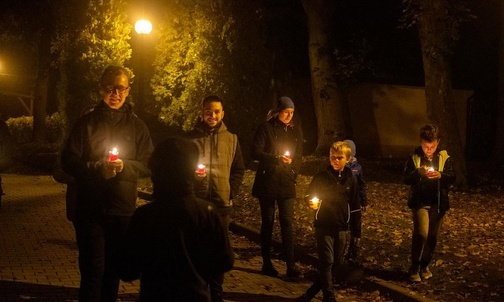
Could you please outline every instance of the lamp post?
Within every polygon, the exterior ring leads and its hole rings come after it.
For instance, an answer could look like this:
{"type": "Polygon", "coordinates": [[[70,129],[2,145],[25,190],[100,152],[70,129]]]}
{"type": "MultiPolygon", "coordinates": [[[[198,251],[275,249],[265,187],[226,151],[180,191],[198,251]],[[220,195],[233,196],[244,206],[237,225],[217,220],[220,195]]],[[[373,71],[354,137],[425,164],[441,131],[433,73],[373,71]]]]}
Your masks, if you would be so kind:
{"type": "Polygon", "coordinates": [[[137,113],[141,116],[144,112],[144,84],[146,76],[146,69],[145,65],[146,59],[146,53],[143,49],[145,48],[145,41],[145,37],[151,33],[152,29],[152,25],[150,21],[146,19],[139,19],[135,24],[135,30],[138,35],[140,35],[142,43],[140,44],[144,44],[139,46],[139,56],[140,54],[139,65],[138,96],[136,103],[137,104],[136,109],[137,113]]]}

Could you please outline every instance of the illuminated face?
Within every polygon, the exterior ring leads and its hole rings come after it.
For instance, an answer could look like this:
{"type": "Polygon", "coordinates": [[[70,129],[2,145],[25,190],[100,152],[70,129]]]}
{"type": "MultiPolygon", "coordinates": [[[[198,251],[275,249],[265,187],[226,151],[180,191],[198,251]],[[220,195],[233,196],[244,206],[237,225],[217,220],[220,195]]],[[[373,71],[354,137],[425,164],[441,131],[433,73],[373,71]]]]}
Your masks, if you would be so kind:
{"type": "Polygon", "coordinates": [[[201,117],[204,122],[211,128],[218,126],[222,120],[224,116],[224,111],[222,105],[222,103],[217,101],[207,103],[202,109],[201,117]]]}
{"type": "Polygon", "coordinates": [[[343,153],[339,151],[334,151],[332,148],[330,151],[330,163],[334,170],[337,171],[342,171],[348,161],[348,159],[343,153]]]}
{"type": "Polygon", "coordinates": [[[429,141],[422,140],[421,143],[421,147],[423,151],[427,158],[432,158],[433,156],[433,155],[437,149],[439,142],[439,140],[436,140],[432,142],[427,142],[429,141]]]}
{"type": "Polygon", "coordinates": [[[100,88],[100,94],[105,103],[112,109],[118,109],[122,107],[129,93],[130,88],[129,83],[128,77],[122,74],[117,76],[106,79],[100,88]]]}
{"type": "Polygon", "coordinates": [[[290,108],[288,108],[281,110],[278,114],[278,118],[281,122],[285,124],[289,124],[293,117],[294,113],[294,109],[290,108]]]}

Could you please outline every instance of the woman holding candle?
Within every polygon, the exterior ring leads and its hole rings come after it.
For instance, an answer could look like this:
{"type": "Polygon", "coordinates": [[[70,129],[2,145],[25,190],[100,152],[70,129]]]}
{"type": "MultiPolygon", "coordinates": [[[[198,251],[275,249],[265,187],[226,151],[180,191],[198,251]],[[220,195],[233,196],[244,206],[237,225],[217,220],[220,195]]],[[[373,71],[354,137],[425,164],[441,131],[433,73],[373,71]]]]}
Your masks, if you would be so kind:
{"type": "Polygon", "coordinates": [[[410,192],[408,198],[408,206],[412,211],[413,227],[411,257],[412,262],[409,271],[409,277],[411,282],[420,282],[431,278],[432,274],[429,268],[437,242],[438,237],[445,213],[449,209],[448,188],[455,180],[455,175],[451,158],[445,150],[438,150],[440,135],[438,127],[428,123],[422,127],[420,131],[421,146],[417,147],[406,163],[404,171],[404,183],[410,185],[410,192]]]}
{"type": "Polygon", "coordinates": [[[259,161],[252,192],[253,196],[258,198],[260,203],[262,220],[261,229],[261,251],[263,260],[262,273],[271,276],[277,276],[278,272],[274,267],[271,261],[271,244],[276,204],[278,207],[282,241],[287,269],[287,277],[291,279],[297,279],[302,275],[294,262],[294,248],[292,223],[294,204],[296,196],[295,181],[302,162],[302,137],[292,120],[294,113],[294,103],[290,98],[284,96],[279,99],[275,110],[273,110],[270,119],[258,127],[253,140],[252,156],[259,161]]]}
{"type": "Polygon", "coordinates": [[[347,143],[341,141],[335,143],[331,146],[329,155],[330,163],[326,170],[315,175],[308,188],[306,198],[310,206],[315,212],[314,226],[319,260],[319,277],[307,291],[304,295],[298,298],[298,301],[310,301],[322,289],[324,302],[336,301],[332,281],[332,273],[337,272],[338,267],[343,263],[345,249],[346,249],[350,217],[350,210],[358,207],[358,185],[351,169],[345,165],[351,157],[351,150],[347,143]]]}
{"type": "Polygon", "coordinates": [[[79,252],[79,267],[81,275],[79,294],[79,301],[116,301],[119,283],[117,271],[117,261],[121,251],[122,241],[135,207],[137,192],[137,178],[149,176],[147,163],[153,149],[150,134],[145,124],[132,112],[132,104],[126,102],[130,87],[130,71],[120,66],[108,66],[102,75],[99,83],[100,103],[96,105],[93,111],[79,118],[74,126],[62,151],[62,170],[75,178],[78,190],[74,224],[79,252]],[[108,154],[116,148],[116,154],[108,154]]]}

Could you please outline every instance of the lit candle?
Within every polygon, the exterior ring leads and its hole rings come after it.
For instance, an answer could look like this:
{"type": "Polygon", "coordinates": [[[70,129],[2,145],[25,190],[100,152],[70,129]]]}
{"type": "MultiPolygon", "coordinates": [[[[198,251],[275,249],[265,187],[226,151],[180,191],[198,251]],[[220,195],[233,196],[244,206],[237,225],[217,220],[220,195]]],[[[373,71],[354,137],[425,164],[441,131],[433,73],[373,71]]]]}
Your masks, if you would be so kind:
{"type": "Polygon", "coordinates": [[[119,153],[116,147],[115,147],[111,150],[113,151],[109,151],[109,161],[114,161],[118,159],[118,153],[119,153]]]}
{"type": "Polygon", "coordinates": [[[429,167],[428,172],[429,173],[431,173],[435,171],[433,167],[429,167]]]}
{"type": "Polygon", "coordinates": [[[285,157],[290,159],[290,152],[288,151],[286,151],[284,155],[285,157]]]}
{"type": "Polygon", "coordinates": [[[206,166],[202,164],[199,164],[197,167],[197,173],[201,174],[205,173],[205,170],[206,166]]]}
{"type": "Polygon", "coordinates": [[[318,209],[319,204],[320,200],[316,197],[314,197],[310,200],[312,204],[315,209],[318,209]]]}

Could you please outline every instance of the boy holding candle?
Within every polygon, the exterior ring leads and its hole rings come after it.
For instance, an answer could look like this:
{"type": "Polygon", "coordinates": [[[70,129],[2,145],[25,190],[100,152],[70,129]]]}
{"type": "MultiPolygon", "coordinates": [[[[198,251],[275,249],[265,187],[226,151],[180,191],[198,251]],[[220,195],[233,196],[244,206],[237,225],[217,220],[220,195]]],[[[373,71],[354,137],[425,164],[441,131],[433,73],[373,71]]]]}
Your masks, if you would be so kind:
{"type": "Polygon", "coordinates": [[[357,182],[350,168],[346,166],[351,156],[351,150],[347,143],[339,141],[331,145],[329,156],[330,164],[326,170],[315,175],[308,188],[306,198],[309,202],[309,207],[315,210],[315,217],[314,222],[319,262],[318,268],[319,276],[305,294],[298,298],[298,301],[310,301],[321,289],[323,293],[323,302],[329,302],[336,301],[332,280],[332,273],[337,271],[333,267],[338,268],[343,262],[350,222],[350,210],[358,208],[358,187],[357,182]]]}
{"type": "Polygon", "coordinates": [[[450,208],[448,195],[449,187],[455,180],[455,176],[452,161],[446,150],[439,150],[440,134],[438,127],[428,123],[420,129],[421,146],[416,148],[407,161],[404,171],[404,183],[410,185],[410,191],[408,197],[408,206],[412,212],[413,226],[411,256],[411,265],[409,271],[409,279],[413,282],[419,282],[432,278],[432,273],[429,268],[435,249],[445,213],[450,208]]]}

